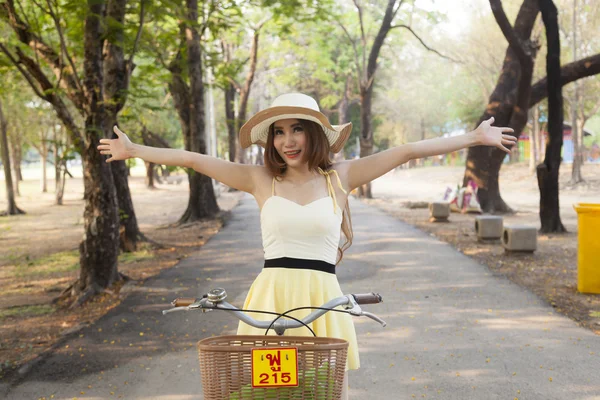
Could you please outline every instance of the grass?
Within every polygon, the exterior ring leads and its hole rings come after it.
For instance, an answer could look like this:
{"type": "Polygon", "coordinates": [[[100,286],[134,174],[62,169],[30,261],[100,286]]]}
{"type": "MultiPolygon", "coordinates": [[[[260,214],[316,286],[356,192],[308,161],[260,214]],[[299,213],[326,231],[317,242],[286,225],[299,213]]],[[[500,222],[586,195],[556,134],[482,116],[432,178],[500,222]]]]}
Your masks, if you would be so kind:
{"type": "Polygon", "coordinates": [[[38,316],[52,313],[56,310],[53,306],[47,305],[29,305],[25,306],[21,306],[13,307],[6,309],[0,309],[0,320],[4,319],[4,318],[17,316],[21,317],[28,316],[38,316]]]}
{"type": "MultiPolygon", "coordinates": [[[[14,271],[14,277],[19,278],[37,277],[44,276],[53,275],[75,271],[80,268],[80,255],[78,250],[73,250],[69,251],[59,252],[32,260],[26,255],[24,260],[16,265],[14,271]]],[[[144,249],[131,253],[123,253],[119,255],[119,264],[128,264],[149,259],[153,256],[149,249],[144,249]]],[[[17,257],[8,257],[15,261],[17,257]]]]}
{"type": "Polygon", "coordinates": [[[142,249],[135,252],[129,253],[121,253],[118,258],[119,264],[127,264],[145,260],[152,258],[153,256],[151,251],[142,245],[141,247],[142,249]]]}
{"type": "Polygon", "coordinates": [[[590,311],[590,316],[594,318],[600,318],[600,311],[590,311]]]}
{"type": "Polygon", "coordinates": [[[32,276],[38,277],[41,276],[74,271],[79,268],[79,250],[72,250],[57,253],[31,260],[26,255],[25,260],[26,261],[19,264],[15,267],[15,277],[20,278],[26,278],[32,276]]]}

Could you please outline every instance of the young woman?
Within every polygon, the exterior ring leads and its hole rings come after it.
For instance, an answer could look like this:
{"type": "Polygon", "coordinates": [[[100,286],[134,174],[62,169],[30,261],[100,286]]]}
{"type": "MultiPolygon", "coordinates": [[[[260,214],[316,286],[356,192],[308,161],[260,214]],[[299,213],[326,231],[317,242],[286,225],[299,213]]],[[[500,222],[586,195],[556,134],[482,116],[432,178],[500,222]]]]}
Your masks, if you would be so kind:
{"type": "MultiPolygon", "coordinates": [[[[352,228],[347,198],[350,191],[369,182],[411,159],[440,155],[476,145],[495,146],[505,151],[516,142],[516,138],[502,133],[513,131],[509,128],[492,127],[493,118],[483,122],[477,129],[461,136],[426,140],[396,147],[364,158],[332,164],[328,154],[340,152],[350,134],[352,125],[332,126],[319,109],[315,100],[303,94],[293,93],[279,96],[270,107],[254,115],[240,130],[240,145],[245,148],[255,143],[265,147],[264,166],[238,164],[201,154],[181,150],[154,148],[134,144],[115,126],[116,139],[102,139],[98,148],[102,154],[111,155],[107,162],[137,157],[156,164],[181,166],[194,169],[229,186],[252,194],[259,205],[265,261],[264,268],[250,289],[243,308],[282,312],[307,305],[318,306],[331,299],[342,295],[335,273],[336,266],[342,259],[344,250],[352,243],[352,228]],[[344,243],[339,247],[342,231],[345,237],[344,243]]],[[[318,336],[339,337],[349,341],[348,369],[358,369],[359,363],[354,326],[350,316],[342,313],[328,313],[310,326],[318,336]]],[[[263,334],[265,333],[240,322],[238,334],[263,334]]],[[[291,315],[297,318],[303,318],[310,311],[303,311],[291,315]]],[[[309,333],[296,331],[287,331],[294,335],[309,333]]]]}

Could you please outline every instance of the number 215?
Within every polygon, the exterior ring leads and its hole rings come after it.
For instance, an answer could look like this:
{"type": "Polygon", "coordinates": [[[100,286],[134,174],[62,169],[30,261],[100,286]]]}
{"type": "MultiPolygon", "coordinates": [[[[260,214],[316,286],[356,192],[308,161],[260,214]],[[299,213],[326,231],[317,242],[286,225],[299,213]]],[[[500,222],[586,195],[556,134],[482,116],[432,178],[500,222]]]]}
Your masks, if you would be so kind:
{"type": "MultiPolygon", "coordinates": [[[[281,374],[281,383],[288,383],[292,380],[291,379],[290,373],[286,372],[281,374]]],[[[270,384],[269,380],[270,376],[268,374],[264,373],[260,375],[261,380],[260,381],[261,384],[270,384]]],[[[278,374],[274,372],[271,376],[273,379],[273,383],[277,384],[278,382],[278,374]]]]}

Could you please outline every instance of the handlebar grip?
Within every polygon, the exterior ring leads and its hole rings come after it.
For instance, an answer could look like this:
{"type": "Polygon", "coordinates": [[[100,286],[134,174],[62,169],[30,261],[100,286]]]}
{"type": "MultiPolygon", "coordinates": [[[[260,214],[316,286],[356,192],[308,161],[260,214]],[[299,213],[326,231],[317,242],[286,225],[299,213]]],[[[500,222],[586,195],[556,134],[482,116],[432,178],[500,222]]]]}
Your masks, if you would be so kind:
{"type": "Polygon", "coordinates": [[[196,301],[196,298],[178,298],[174,300],[173,300],[171,304],[175,307],[186,307],[190,305],[196,301]]]}
{"type": "Polygon", "coordinates": [[[358,304],[375,304],[379,303],[383,301],[381,295],[377,293],[371,292],[372,293],[358,294],[354,294],[352,295],[358,304]]]}

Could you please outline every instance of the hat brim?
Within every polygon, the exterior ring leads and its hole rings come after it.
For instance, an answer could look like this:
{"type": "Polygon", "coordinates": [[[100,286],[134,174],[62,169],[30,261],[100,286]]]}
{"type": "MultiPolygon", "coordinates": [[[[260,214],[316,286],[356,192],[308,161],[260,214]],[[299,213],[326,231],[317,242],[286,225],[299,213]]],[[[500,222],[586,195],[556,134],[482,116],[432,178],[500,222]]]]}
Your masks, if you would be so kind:
{"type": "Polygon", "coordinates": [[[303,107],[279,106],[266,109],[257,113],[244,124],[240,130],[239,136],[240,146],[246,148],[253,144],[258,144],[265,148],[267,140],[269,126],[278,120],[285,119],[301,119],[310,120],[321,125],[330,145],[331,152],[336,153],[340,151],[349,137],[352,130],[352,123],[347,123],[339,126],[331,125],[325,115],[318,111],[303,107]]]}

